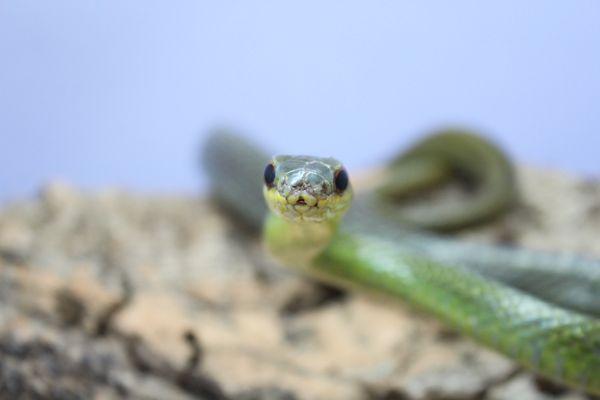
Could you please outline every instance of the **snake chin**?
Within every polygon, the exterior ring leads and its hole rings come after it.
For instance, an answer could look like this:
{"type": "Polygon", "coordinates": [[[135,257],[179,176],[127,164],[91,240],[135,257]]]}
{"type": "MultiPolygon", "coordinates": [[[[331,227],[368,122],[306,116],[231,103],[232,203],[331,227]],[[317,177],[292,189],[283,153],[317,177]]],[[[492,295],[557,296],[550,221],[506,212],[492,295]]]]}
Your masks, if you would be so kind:
{"type": "Polygon", "coordinates": [[[274,210],[276,214],[288,220],[296,222],[322,222],[328,220],[328,214],[326,209],[323,209],[317,206],[311,206],[304,204],[289,204],[289,203],[282,207],[278,210],[274,210]]]}

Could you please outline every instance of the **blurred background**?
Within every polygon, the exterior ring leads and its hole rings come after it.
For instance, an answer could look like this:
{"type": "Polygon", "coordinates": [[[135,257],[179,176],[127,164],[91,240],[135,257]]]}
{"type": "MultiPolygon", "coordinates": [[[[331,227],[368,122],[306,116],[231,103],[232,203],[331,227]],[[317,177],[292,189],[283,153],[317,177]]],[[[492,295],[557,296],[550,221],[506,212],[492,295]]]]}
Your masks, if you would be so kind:
{"type": "Polygon", "coordinates": [[[479,128],[504,146],[519,162],[561,169],[590,176],[600,176],[600,22],[600,2],[502,1],[494,4],[471,1],[373,2],[243,2],[75,0],[31,1],[0,1],[0,203],[33,195],[41,184],[56,178],[89,189],[116,186],[143,192],[171,192],[194,193],[206,186],[197,169],[197,148],[210,127],[226,125],[238,128],[273,151],[337,156],[352,169],[374,166],[428,130],[451,123],[479,128]]]}

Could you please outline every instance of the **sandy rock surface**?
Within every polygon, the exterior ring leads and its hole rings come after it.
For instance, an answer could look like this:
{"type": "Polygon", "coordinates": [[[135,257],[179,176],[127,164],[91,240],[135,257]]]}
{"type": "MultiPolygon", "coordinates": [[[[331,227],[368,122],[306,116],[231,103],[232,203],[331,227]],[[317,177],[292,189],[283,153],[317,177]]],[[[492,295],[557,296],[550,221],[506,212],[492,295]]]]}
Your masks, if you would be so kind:
{"type": "MultiPolygon", "coordinates": [[[[147,197],[114,191],[86,194],[65,185],[51,185],[36,199],[5,206],[0,213],[0,398],[107,399],[111,398],[170,399],[535,399],[583,400],[586,396],[538,381],[505,358],[487,350],[408,307],[319,285],[281,268],[264,255],[258,241],[239,228],[204,199],[173,197],[147,197]]],[[[463,240],[510,242],[535,248],[583,252],[600,257],[600,183],[579,180],[562,174],[527,169],[520,172],[524,204],[496,224],[464,233],[463,240]]]]}

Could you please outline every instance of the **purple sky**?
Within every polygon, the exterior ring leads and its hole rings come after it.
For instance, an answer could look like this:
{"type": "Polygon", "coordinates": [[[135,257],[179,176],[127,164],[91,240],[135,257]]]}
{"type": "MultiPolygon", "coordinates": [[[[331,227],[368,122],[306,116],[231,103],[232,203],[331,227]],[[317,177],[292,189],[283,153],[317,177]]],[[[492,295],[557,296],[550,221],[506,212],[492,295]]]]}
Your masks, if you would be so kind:
{"type": "Polygon", "coordinates": [[[99,1],[73,0],[33,1],[0,1],[0,147],[3,167],[0,176],[0,201],[32,195],[43,182],[58,178],[90,189],[116,185],[142,191],[196,191],[205,184],[196,169],[196,148],[208,128],[220,123],[239,127],[275,151],[337,156],[352,169],[375,165],[426,130],[446,123],[465,124],[484,129],[521,161],[600,177],[600,1],[505,1],[492,4],[472,1],[372,2],[340,1],[336,2],[218,1],[99,1]]]}

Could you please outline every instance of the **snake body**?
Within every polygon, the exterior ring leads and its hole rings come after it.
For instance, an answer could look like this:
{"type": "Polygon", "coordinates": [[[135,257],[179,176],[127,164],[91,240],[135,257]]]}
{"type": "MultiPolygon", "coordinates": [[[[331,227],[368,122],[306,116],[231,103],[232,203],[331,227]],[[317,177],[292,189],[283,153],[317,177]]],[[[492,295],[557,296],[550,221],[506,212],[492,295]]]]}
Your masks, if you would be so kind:
{"type": "Polygon", "coordinates": [[[445,202],[438,205],[420,205],[406,209],[394,204],[394,208],[388,208],[386,212],[404,225],[430,230],[447,231],[487,221],[503,212],[515,202],[517,197],[514,171],[509,160],[500,149],[478,135],[456,129],[432,133],[392,160],[388,167],[386,182],[379,189],[379,193],[387,199],[411,195],[420,190],[439,185],[453,177],[459,177],[464,186],[470,187],[472,193],[465,199],[452,203],[445,202]]]}
{"type": "MultiPolygon", "coordinates": [[[[543,376],[590,393],[600,393],[600,294],[600,262],[571,255],[555,255],[519,249],[487,247],[461,243],[412,229],[400,228],[388,217],[392,211],[368,197],[357,199],[357,205],[344,217],[353,195],[351,185],[344,182],[341,163],[328,158],[282,156],[271,159],[259,148],[234,135],[221,133],[211,137],[205,147],[204,160],[220,203],[231,209],[250,226],[259,228],[265,215],[264,238],[269,250],[284,263],[332,284],[375,291],[406,301],[433,314],[450,325],[543,376]],[[261,197],[261,186],[271,212],[267,212],[261,197]],[[265,164],[265,183],[260,177],[265,164]]],[[[448,165],[452,158],[444,150],[444,139],[459,139],[453,134],[449,136],[440,135],[407,158],[397,160],[393,168],[404,166],[439,180],[442,174],[433,171],[439,165],[448,165]],[[413,156],[418,153],[425,154],[426,161],[421,164],[413,156]],[[434,161],[437,145],[442,161],[434,161]]],[[[479,205],[473,221],[492,216],[514,198],[513,188],[508,192],[504,184],[510,184],[512,172],[508,170],[493,172],[495,190],[500,187],[502,200],[495,200],[486,192],[475,200],[479,205]]],[[[485,156],[501,166],[506,159],[493,147],[492,154],[485,156]]],[[[463,217],[449,220],[455,225],[463,217]]],[[[474,178],[485,180],[489,173],[474,178]]],[[[486,152],[485,146],[476,151],[486,152]]]]}

